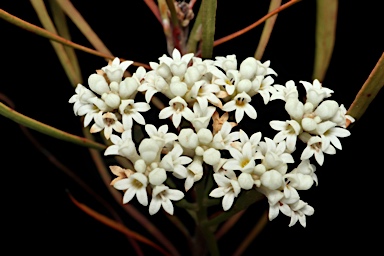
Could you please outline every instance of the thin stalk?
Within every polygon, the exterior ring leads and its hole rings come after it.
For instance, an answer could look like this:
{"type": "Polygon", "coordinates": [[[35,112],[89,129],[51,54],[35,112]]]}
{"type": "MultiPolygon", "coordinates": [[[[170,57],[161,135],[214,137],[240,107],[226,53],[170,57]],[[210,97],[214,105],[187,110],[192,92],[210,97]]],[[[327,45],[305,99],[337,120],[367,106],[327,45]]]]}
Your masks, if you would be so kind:
{"type": "MultiPolygon", "coordinates": [[[[55,51],[64,70],[73,87],[74,85],[74,88],[77,84],[82,83],[82,78],[77,73],[71,62],[63,45],[53,41],[50,42],[55,51]]],[[[32,5],[36,12],[42,25],[49,31],[54,34],[58,34],[57,33],[56,29],[46,9],[44,2],[41,0],[30,0],[32,5]]]]}
{"type": "MultiPolygon", "coordinates": [[[[57,2],[53,0],[49,2],[51,9],[54,23],[56,27],[58,34],[63,37],[69,40],[71,40],[71,38],[66,19],[64,12],[61,9],[57,2]]],[[[79,64],[74,48],[69,47],[64,45],[64,49],[72,65],[72,66],[78,77],[81,77],[80,65],[79,64]]]]}
{"type": "Polygon", "coordinates": [[[213,45],[214,47],[237,37],[247,32],[256,27],[265,21],[269,18],[273,16],[287,8],[300,1],[302,0],[292,0],[270,12],[266,15],[254,23],[248,26],[243,29],[224,37],[214,41],[213,45]]]}
{"type": "MultiPolygon", "coordinates": [[[[262,57],[264,53],[266,47],[269,41],[270,36],[272,32],[275,22],[277,18],[277,14],[268,19],[265,23],[259,42],[256,50],[254,56],[256,59],[261,60],[262,57]]],[[[281,4],[281,0],[271,0],[268,12],[270,12],[274,10],[280,6],[281,4]]]]}
{"type": "MultiPolygon", "coordinates": [[[[64,38],[35,25],[25,21],[1,9],[0,10],[0,18],[1,18],[8,22],[21,28],[41,36],[60,43],[82,51],[96,56],[102,57],[106,59],[113,60],[115,57],[100,52],[95,50],[70,41],[64,38]]],[[[139,62],[135,62],[131,65],[138,66],[142,66],[149,70],[151,69],[149,65],[139,62]]],[[[124,61],[126,59],[120,58],[121,61],[124,61]]]]}

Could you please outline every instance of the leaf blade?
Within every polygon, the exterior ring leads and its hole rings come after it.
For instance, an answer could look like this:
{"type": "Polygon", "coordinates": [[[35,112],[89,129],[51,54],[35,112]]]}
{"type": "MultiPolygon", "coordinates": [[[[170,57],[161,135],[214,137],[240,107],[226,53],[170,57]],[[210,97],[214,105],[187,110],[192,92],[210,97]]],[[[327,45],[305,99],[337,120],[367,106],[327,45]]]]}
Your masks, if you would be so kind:
{"type": "Polygon", "coordinates": [[[338,0],[316,0],[316,22],[315,45],[315,51],[314,68],[312,78],[321,81],[323,81],[331,59],[333,51],[335,39],[338,5],[338,0]]]}

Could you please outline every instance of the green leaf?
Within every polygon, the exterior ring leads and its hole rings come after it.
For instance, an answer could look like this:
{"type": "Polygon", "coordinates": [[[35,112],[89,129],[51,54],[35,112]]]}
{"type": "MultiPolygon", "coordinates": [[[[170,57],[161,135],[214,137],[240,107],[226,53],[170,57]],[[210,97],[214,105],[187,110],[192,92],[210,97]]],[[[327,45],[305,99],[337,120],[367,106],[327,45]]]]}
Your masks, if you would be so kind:
{"type": "Polygon", "coordinates": [[[202,4],[202,58],[212,58],[213,50],[213,46],[215,30],[216,11],[217,5],[217,1],[215,0],[203,0],[201,4],[202,4]]]}
{"type": "Polygon", "coordinates": [[[69,0],[56,0],[57,4],[59,4],[62,9],[79,29],[83,34],[95,48],[98,51],[108,55],[112,55],[112,54],[102,41],[96,34],[82,16],[72,4],[69,0]]]}
{"type": "MultiPolygon", "coordinates": [[[[82,78],[77,73],[71,62],[63,45],[53,41],[51,41],[51,44],[54,49],[65,72],[72,85],[74,88],[77,84],[82,83],[82,78]]],[[[31,0],[31,3],[36,12],[38,16],[40,21],[45,28],[47,30],[55,34],[58,34],[56,29],[51,19],[45,6],[44,1],[40,0],[31,0]]]]}
{"type": "Polygon", "coordinates": [[[384,83],[384,53],[383,53],[369,76],[356,96],[355,100],[353,102],[347,112],[347,114],[353,117],[357,121],[365,112],[369,105],[379,92],[382,87],[383,87],[384,83]]]}
{"type": "Polygon", "coordinates": [[[0,114],[14,121],[15,122],[34,130],[47,135],[61,140],[70,142],[79,145],[96,149],[101,150],[105,150],[106,146],[97,142],[65,132],[26,116],[8,107],[0,102],[0,114]]]}
{"type": "MultiPolygon", "coordinates": [[[[278,14],[275,15],[266,20],[256,51],[254,55],[255,59],[261,60],[262,57],[269,40],[271,34],[278,14]]],[[[271,12],[277,8],[281,5],[281,0],[271,0],[268,13],[269,12],[271,12]]]]}
{"type": "Polygon", "coordinates": [[[319,81],[323,81],[330,62],[334,46],[336,26],[337,18],[338,0],[317,0],[316,11],[316,34],[315,53],[315,57],[313,75],[313,79],[318,79],[319,81]]]}

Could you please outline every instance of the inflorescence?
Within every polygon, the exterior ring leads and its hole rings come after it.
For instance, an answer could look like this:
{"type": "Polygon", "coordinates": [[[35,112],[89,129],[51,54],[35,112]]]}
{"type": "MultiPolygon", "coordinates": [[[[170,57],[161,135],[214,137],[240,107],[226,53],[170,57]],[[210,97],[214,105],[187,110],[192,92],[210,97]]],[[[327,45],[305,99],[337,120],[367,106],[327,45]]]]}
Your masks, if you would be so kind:
{"type": "Polygon", "coordinates": [[[298,191],[309,189],[318,182],[315,172],[316,166],[309,161],[313,157],[320,167],[324,161],[324,154],[335,154],[337,149],[342,150],[339,138],[351,135],[346,128],[347,121],[354,122],[353,118],[347,114],[344,106],[329,98],[334,91],[322,86],[318,80],[311,82],[300,81],[306,92],[305,101],[299,100],[299,93],[294,81],[290,80],[283,85],[275,84],[272,76],[277,75],[268,61],[263,63],[252,57],[245,58],[238,68],[236,56],[217,57],[213,60],[197,58],[191,53],[182,55],[175,49],[171,57],[164,55],[157,62],[150,62],[150,72],[140,66],[130,77],[124,77],[124,72],[134,62],[115,59],[88,78],[89,89],[81,84],[77,85],[74,95],[70,99],[75,115],[84,116],[84,127],[90,126],[90,133],[102,132],[111,143],[104,155],[117,155],[127,158],[134,168],[123,168],[116,165],[110,166],[111,172],[117,176],[111,183],[116,189],[124,191],[123,203],[128,203],[135,195],[140,205],[149,206],[150,215],[157,213],[161,207],[169,214],[175,213],[172,201],[181,200],[190,189],[206,175],[213,175],[215,184],[208,196],[222,199],[223,211],[229,210],[242,190],[256,189],[267,197],[269,204],[269,219],[273,220],[280,212],[291,218],[290,227],[299,221],[302,226],[306,227],[306,217],[314,213],[313,207],[301,200],[298,191]],[[265,105],[274,100],[285,101],[285,110],[289,115],[289,119],[284,121],[270,121],[269,126],[278,133],[272,138],[263,137],[259,130],[250,135],[236,126],[246,118],[251,120],[257,118],[257,111],[251,101],[260,95],[265,105]],[[146,121],[142,113],[151,109],[150,103],[158,92],[170,99],[168,105],[161,109],[154,123],[165,123],[158,127],[146,121]],[[132,131],[135,124],[143,126],[148,136],[136,144],[132,137],[132,131]],[[166,184],[170,174],[184,182],[184,189],[172,188],[166,184]],[[295,160],[292,155],[298,142],[306,145],[300,156],[300,161],[295,160]],[[168,132],[169,128],[164,119],[172,119],[175,132],[168,132]],[[144,102],[137,101],[137,93],[145,95],[144,102]]]}

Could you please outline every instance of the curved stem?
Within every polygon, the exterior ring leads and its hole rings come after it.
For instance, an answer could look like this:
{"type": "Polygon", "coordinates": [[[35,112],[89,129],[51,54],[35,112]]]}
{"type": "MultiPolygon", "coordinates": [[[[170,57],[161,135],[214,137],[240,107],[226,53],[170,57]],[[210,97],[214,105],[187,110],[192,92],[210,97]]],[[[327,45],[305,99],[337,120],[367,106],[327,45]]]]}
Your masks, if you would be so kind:
{"type": "Polygon", "coordinates": [[[228,41],[245,33],[259,25],[265,21],[269,18],[287,8],[300,1],[302,0],[292,0],[270,12],[266,15],[254,23],[248,26],[243,29],[224,37],[215,41],[214,40],[213,46],[216,46],[228,41]]]}
{"type": "MultiPolygon", "coordinates": [[[[97,56],[112,60],[116,57],[111,56],[81,45],[77,44],[57,35],[37,26],[27,22],[7,12],[0,8],[0,18],[1,18],[21,28],[34,33],[38,35],[60,43],[91,54],[97,56]]],[[[134,62],[133,65],[138,66],[142,66],[147,69],[151,69],[149,65],[138,62],[134,62]]],[[[121,61],[124,61],[124,59],[120,58],[121,61]]]]}

